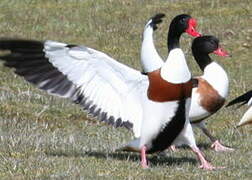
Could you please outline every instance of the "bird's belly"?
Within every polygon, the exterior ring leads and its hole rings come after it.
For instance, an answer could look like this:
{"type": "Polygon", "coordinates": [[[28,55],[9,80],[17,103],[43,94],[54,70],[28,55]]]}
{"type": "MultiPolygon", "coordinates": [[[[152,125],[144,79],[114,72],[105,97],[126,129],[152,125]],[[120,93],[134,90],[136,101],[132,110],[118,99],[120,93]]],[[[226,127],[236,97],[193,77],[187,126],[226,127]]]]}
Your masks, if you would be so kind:
{"type": "Polygon", "coordinates": [[[165,103],[150,101],[148,100],[144,105],[144,113],[143,120],[141,128],[140,142],[140,146],[146,145],[146,146],[150,147],[152,141],[157,135],[164,127],[166,124],[170,122],[176,111],[178,107],[178,101],[166,102],[165,103]]]}
{"type": "Polygon", "coordinates": [[[186,99],[184,99],[177,102],[177,107],[174,112],[174,115],[168,119],[170,120],[165,123],[163,123],[156,135],[157,136],[153,136],[151,140],[151,145],[147,152],[150,153],[159,152],[157,151],[162,151],[169,147],[176,138],[180,133],[183,129],[186,122],[186,115],[188,111],[187,107],[186,106],[186,99]]]}

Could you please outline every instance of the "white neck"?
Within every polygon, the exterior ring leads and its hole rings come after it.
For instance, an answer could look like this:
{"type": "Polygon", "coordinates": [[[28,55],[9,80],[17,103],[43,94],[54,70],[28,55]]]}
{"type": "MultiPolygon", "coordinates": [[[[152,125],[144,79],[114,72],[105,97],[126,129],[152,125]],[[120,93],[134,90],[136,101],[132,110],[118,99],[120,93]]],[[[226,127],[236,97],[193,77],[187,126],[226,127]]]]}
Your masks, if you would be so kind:
{"type": "Polygon", "coordinates": [[[153,41],[153,28],[149,25],[147,24],[145,28],[143,36],[143,40],[141,50],[141,61],[143,68],[145,72],[150,72],[154,71],[158,69],[162,66],[164,62],[163,61],[157,52],[153,41]]]}
{"type": "Polygon", "coordinates": [[[228,95],[229,83],[228,77],[225,71],[218,63],[214,62],[211,63],[205,67],[204,72],[202,78],[203,78],[209,82],[213,87],[216,91],[217,90],[220,95],[225,98],[228,95]]]}
{"type": "Polygon", "coordinates": [[[183,83],[189,81],[191,78],[191,74],[187,65],[187,63],[183,52],[180,48],[176,48],[172,50],[171,50],[165,63],[161,69],[161,74],[162,78],[169,82],[177,84],[179,83],[183,83]]]}

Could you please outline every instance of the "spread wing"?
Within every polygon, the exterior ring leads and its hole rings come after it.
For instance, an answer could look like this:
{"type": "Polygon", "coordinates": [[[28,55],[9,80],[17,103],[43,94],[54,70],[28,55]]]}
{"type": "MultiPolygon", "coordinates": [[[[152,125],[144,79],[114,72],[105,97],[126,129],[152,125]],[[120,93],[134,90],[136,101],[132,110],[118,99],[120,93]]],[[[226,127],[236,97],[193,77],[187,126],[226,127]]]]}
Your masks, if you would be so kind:
{"type": "Polygon", "coordinates": [[[118,62],[102,52],[83,46],[70,45],[54,41],[46,41],[44,42],[28,40],[22,40],[0,39],[0,50],[10,50],[8,54],[0,57],[0,59],[5,61],[4,66],[15,68],[15,73],[23,77],[29,82],[35,85],[39,88],[46,91],[51,94],[57,95],[65,98],[69,98],[76,103],[81,105],[88,113],[99,119],[117,127],[122,126],[132,129],[137,138],[140,134],[140,129],[142,118],[142,102],[146,95],[146,91],[148,86],[148,82],[147,77],[143,75],[138,71],[118,62]]]}

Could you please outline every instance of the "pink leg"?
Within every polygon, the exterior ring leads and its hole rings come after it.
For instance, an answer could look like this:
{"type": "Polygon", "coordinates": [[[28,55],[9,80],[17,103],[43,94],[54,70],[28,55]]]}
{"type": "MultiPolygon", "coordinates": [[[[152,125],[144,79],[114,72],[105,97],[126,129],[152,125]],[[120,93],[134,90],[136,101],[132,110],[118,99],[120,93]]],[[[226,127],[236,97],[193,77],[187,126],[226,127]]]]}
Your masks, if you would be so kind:
{"type": "Polygon", "coordinates": [[[141,149],[141,164],[142,168],[148,168],[148,166],[146,156],[146,146],[143,146],[141,149]]]}
{"type": "Polygon", "coordinates": [[[217,152],[231,151],[235,151],[233,150],[235,149],[227,147],[223,145],[214,137],[212,135],[208,130],[206,127],[200,127],[204,134],[209,137],[209,138],[213,144],[211,145],[211,149],[212,148],[217,152]]]}
{"type": "Polygon", "coordinates": [[[227,147],[223,145],[217,140],[216,141],[215,140],[211,146],[211,148],[212,148],[217,152],[233,151],[235,150],[232,148],[227,147]]]}
{"type": "MultiPolygon", "coordinates": [[[[198,167],[200,168],[208,170],[212,170],[217,169],[217,168],[210,164],[205,158],[202,152],[196,147],[197,148],[192,148],[192,150],[197,156],[201,163],[202,164],[198,167]]],[[[224,167],[220,167],[218,168],[222,168],[224,167]]]]}
{"type": "Polygon", "coordinates": [[[177,150],[175,145],[171,145],[169,148],[172,152],[176,152],[177,150]]]}

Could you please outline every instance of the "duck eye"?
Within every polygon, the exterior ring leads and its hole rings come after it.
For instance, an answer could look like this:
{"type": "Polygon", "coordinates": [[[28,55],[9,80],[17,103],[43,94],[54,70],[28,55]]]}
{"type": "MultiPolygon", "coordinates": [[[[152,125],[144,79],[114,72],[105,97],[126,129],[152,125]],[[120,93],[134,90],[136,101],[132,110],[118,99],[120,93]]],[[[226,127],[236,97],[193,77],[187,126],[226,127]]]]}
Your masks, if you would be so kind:
{"type": "Polygon", "coordinates": [[[182,18],[180,21],[181,23],[185,23],[186,22],[186,18],[182,18]]]}
{"type": "Polygon", "coordinates": [[[210,43],[213,45],[218,47],[218,45],[215,41],[211,40],[210,43]]]}

